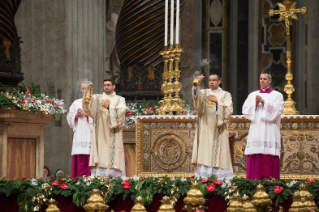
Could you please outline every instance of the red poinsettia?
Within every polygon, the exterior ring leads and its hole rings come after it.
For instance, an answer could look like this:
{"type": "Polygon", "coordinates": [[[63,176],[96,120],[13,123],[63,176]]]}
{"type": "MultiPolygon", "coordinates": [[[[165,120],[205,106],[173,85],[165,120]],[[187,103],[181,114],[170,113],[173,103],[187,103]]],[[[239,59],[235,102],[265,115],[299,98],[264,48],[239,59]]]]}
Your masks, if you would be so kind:
{"type": "Polygon", "coordinates": [[[283,187],[279,186],[277,186],[274,188],[274,192],[277,194],[281,193],[281,192],[283,189],[283,187]]]}
{"type": "Polygon", "coordinates": [[[315,182],[315,180],[314,179],[306,178],[306,181],[309,182],[315,182]]]}
{"type": "Polygon", "coordinates": [[[26,92],[29,96],[31,94],[28,88],[26,86],[26,92]]]}
{"type": "Polygon", "coordinates": [[[31,98],[30,101],[33,103],[36,101],[35,98],[31,98]]]}
{"type": "Polygon", "coordinates": [[[51,103],[51,101],[47,100],[46,99],[46,103],[51,103]]]}
{"type": "Polygon", "coordinates": [[[55,101],[54,104],[54,105],[59,108],[60,107],[59,104],[58,105],[55,101]]]}
{"type": "Polygon", "coordinates": [[[21,101],[24,105],[26,103],[24,98],[22,98],[21,101]]]}
{"type": "Polygon", "coordinates": [[[64,182],[64,184],[63,182],[60,186],[60,188],[64,190],[68,188],[68,184],[64,182]]]}
{"type": "Polygon", "coordinates": [[[58,181],[55,181],[51,184],[54,186],[59,186],[60,185],[58,181]]]}
{"type": "Polygon", "coordinates": [[[228,136],[231,136],[233,134],[230,132],[229,131],[228,136]]]}
{"type": "Polygon", "coordinates": [[[195,209],[194,212],[204,212],[204,210],[195,209]]]}
{"type": "Polygon", "coordinates": [[[131,187],[131,185],[130,184],[127,184],[123,185],[123,188],[126,189],[130,189],[131,187]]]}
{"type": "Polygon", "coordinates": [[[202,181],[202,183],[204,183],[208,182],[209,179],[207,178],[203,178],[202,181]]]}
{"type": "Polygon", "coordinates": [[[223,184],[222,183],[222,181],[220,180],[216,180],[214,183],[214,184],[219,185],[223,184]]]}
{"type": "Polygon", "coordinates": [[[121,184],[124,185],[129,185],[129,182],[127,181],[122,181],[121,184]]]}
{"type": "Polygon", "coordinates": [[[147,114],[152,114],[153,113],[153,109],[152,108],[148,108],[146,111],[147,114]]]}
{"type": "Polygon", "coordinates": [[[132,112],[131,111],[127,111],[126,116],[132,116],[132,112]]]}
{"type": "Polygon", "coordinates": [[[26,180],[26,177],[22,177],[24,178],[21,178],[21,180],[26,180]]]}
{"type": "Polygon", "coordinates": [[[207,191],[211,192],[215,190],[216,186],[214,183],[210,183],[209,185],[208,183],[207,190],[207,191]]]}

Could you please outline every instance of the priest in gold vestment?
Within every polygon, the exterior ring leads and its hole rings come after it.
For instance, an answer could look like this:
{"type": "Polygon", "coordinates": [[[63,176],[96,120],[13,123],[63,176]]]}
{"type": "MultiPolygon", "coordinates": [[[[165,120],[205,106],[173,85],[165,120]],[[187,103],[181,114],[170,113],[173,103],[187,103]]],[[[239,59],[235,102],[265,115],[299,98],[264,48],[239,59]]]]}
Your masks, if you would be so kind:
{"type": "Polygon", "coordinates": [[[232,98],[230,93],[221,89],[219,86],[221,82],[220,77],[216,74],[209,75],[209,89],[199,89],[200,82],[204,77],[203,75],[199,76],[194,82],[193,93],[194,106],[198,114],[198,119],[196,132],[193,146],[192,159],[192,163],[196,165],[195,177],[207,178],[215,174],[219,179],[228,178],[228,179],[233,177],[233,172],[230,153],[228,134],[228,129],[227,125],[232,114],[233,110],[232,98]]]}
{"type": "Polygon", "coordinates": [[[122,128],[124,124],[126,111],[126,103],[123,97],[116,95],[114,90],[115,86],[112,80],[104,80],[104,94],[92,94],[92,88],[88,91],[84,98],[83,104],[83,108],[87,114],[89,114],[94,120],[94,129],[92,133],[91,146],[90,161],[89,165],[91,166],[91,176],[101,176],[106,177],[113,176],[111,177],[125,176],[125,162],[124,157],[123,134],[123,130],[122,128]]]}

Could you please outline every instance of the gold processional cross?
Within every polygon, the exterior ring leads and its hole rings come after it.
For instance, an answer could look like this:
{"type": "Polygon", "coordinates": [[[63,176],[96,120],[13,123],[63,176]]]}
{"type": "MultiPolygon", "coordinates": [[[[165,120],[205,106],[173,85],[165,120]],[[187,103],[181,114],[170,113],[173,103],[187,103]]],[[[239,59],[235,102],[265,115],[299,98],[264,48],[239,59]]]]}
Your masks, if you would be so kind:
{"type": "Polygon", "coordinates": [[[295,102],[292,100],[291,95],[294,91],[294,87],[291,82],[293,78],[293,76],[291,70],[291,65],[292,61],[291,60],[290,39],[290,26],[292,23],[292,19],[298,20],[297,15],[296,13],[300,13],[304,14],[306,13],[306,9],[307,8],[303,7],[299,9],[296,9],[296,2],[291,3],[291,0],[284,0],[284,2],[282,3],[277,3],[279,7],[279,10],[275,10],[271,9],[269,11],[269,15],[272,16],[275,14],[279,14],[280,16],[278,20],[279,21],[285,21],[286,31],[287,49],[286,47],[287,68],[287,72],[284,78],[288,81],[283,90],[287,93],[288,97],[286,101],[284,103],[285,108],[282,114],[287,115],[297,115],[300,113],[296,110],[295,106],[295,102]]]}

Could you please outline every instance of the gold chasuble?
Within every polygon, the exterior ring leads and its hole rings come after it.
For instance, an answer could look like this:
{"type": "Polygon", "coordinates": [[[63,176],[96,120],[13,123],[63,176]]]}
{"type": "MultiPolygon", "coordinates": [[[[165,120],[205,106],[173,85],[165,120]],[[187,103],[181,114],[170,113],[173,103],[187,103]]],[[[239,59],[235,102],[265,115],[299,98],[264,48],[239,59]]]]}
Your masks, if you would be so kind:
{"type": "Polygon", "coordinates": [[[88,104],[83,101],[83,108],[87,114],[91,116],[94,120],[94,129],[92,133],[91,151],[90,158],[90,164],[89,164],[92,168],[96,168],[100,170],[105,170],[106,175],[110,175],[114,176],[113,172],[107,169],[114,169],[121,172],[121,173],[125,173],[124,149],[123,142],[123,127],[125,119],[126,107],[125,99],[123,97],[116,95],[106,95],[96,94],[92,96],[91,100],[88,104]],[[109,102],[108,108],[101,105],[103,100],[109,102]]]}
{"type": "Polygon", "coordinates": [[[224,91],[220,88],[216,90],[204,89],[199,90],[199,87],[193,87],[193,95],[194,105],[197,111],[198,115],[197,128],[193,146],[192,159],[192,164],[202,165],[222,169],[231,169],[230,152],[228,134],[228,121],[232,114],[233,110],[232,98],[229,92],[224,91]],[[214,102],[208,101],[205,97],[211,95],[218,99],[218,105],[214,102]]]}

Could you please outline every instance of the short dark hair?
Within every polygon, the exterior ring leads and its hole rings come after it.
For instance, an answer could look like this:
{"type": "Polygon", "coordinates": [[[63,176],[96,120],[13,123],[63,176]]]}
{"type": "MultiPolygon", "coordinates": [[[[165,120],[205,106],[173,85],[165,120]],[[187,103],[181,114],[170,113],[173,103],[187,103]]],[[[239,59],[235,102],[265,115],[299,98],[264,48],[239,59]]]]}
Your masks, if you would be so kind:
{"type": "Polygon", "coordinates": [[[114,81],[111,79],[104,79],[103,83],[107,81],[109,81],[113,84],[111,85],[114,85],[114,81]]]}
{"type": "Polygon", "coordinates": [[[221,78],[219,74],[215,73],[211,73],[209,76],[209,77],[213,75],[216,75],[218,78],[218,80],[221,80],[221,78]]]}
{"type": "Polygon", "coordinates": [[[267,74],[269,79],[272,80],[272,75],[269,73],[265,71],[263,71],[263,73],[262,71],[260,75],[265,74],[267,74]]]}

